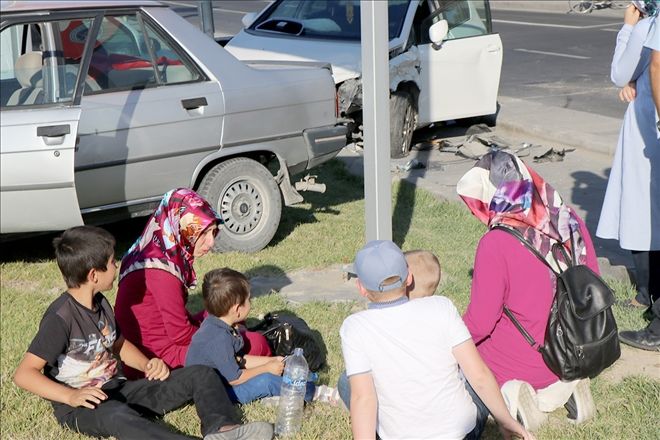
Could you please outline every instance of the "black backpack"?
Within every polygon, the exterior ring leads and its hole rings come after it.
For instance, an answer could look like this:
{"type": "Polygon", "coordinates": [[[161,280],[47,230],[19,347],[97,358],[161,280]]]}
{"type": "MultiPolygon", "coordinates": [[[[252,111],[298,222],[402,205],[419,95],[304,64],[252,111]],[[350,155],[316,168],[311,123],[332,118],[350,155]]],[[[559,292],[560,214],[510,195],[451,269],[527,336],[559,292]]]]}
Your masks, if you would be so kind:
{"type": "Polygon", "coordinates": [[[274,356],[287,356],[293,353],[294,348],[298,347],[303,349],[303,354],[307,362],[310,371],[317,371],[324,365],[326,360],[325,351],[317,341],[311,329],[304,320],[296,316],[270,312],[266,314],[262,320],[254,326],[249,328],[249,330],[261,333],[267,340],[274,356]]]}
{"type": "Polygon", "coordinates": [[[508,316],[530,345],[538,350],[549,369],[565,381],[594,377],[611,365],[620,357],[620,350],[617,326],[611,308],[615,301],[614,293],[601,278],[585,265],[575,264],[575,255],[573,249],[570,258],[562,245],[557,243],[553,247],[553,254],[558,249],[563,255],[568,265],[568,269],[557,273],[541,254],[516,229],[496,225],[493,229],[503,230],[513,235],[527,247],[534,255],[551,269],[556,279],[556,289],[545,334],[545,345],[539,346],[536,342],[515,318],[509,309],[504,305],[504,313],[508,316]]]}

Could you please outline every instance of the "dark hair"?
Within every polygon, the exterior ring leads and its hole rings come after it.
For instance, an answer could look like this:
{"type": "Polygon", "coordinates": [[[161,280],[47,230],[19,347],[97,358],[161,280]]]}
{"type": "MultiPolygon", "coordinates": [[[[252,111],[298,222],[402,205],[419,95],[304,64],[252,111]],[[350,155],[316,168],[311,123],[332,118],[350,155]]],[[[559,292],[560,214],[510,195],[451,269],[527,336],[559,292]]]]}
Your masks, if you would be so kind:
{"type": "Polygon", "coordinates": [[[89,271],[93,269],[103,272],[107,270],[108,261],[114,253],[115,240],[112,234],[101,228],[93,226],[79,226],[68,229],[52,241],[58,266],[68,287],[76,288],[86,283],[89,271]]]}
{"type": "Polygon", "coordinates": [[[225,316],[233,306],[244,303],[249,298],[250,292],[249,282],[244,274],[229,268],[213,269],[205,274],[202,287],[203,299],[206,310],[211,314],[217,317],[225,316]]]}

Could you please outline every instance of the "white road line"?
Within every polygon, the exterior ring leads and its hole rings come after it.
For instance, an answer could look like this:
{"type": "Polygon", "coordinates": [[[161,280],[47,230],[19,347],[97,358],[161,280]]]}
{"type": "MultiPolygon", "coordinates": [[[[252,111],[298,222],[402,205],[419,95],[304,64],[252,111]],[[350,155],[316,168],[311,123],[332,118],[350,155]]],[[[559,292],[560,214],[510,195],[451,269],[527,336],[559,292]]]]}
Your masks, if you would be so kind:
{"type": "Polygon", "coordinates": [[[589,57],[567,54],[553,52],[533,50],[525,49],[521,48],[512,49],[515,51],[530,53],[538,54],[555,56],[562,57],[577,59],[590,59],[590,57],[589,57]]]}
{"type": "MultiPolygon", "coordinates": [[[[229,9],[213,7],[213,10],[216,11],[239,14],[243,15],[247,13],[246,11],[233,10],[229,9]]],[[[167,4],[171,4],[181,6],[197,9],[197,5],[188,3],[184,3],[170,0],[171,1],[167,1],[167,4]]]]}
{"type": "Polygon", "coordinates": [[[546,95],[530,96],[525,96],[524,99],[528,100],[539,99],[543,99],[556,97],[567,96],[585,95],[607,91],[611,90],[618,91],[619,89],[615,87],[605,87],[607,88],[594,89],[585,91],[575,92],[556,94],[546,95]]]}
{"type": "Polygon", "coordinates": [[[601,27],[606,27],[620,24],[618,23],[612,23],[596,25],[585,26],[565,25],[559,24],[539,23],[505,20],[493,19],[492,22],[498,23],[509,24],[513,24],[529,26],[544,27],[566,28],[573,29],[593,29],[601,27]]]}

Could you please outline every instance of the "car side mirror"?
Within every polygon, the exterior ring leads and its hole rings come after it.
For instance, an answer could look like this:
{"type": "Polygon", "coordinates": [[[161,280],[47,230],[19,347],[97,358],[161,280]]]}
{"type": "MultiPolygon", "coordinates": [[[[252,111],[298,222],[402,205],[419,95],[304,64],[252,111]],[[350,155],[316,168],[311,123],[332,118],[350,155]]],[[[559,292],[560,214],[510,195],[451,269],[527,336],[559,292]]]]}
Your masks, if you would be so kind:
{"type": "Polygon", "coordinates": [[[437,22],[430,26],[429,31],[429,38],[431,42],[435,45],[439,45],[446,39],[448,32],[448,25],[447,21],[443,19],[437,22]]]}
{"type": "Polygon", "coordinates": [[[244,27],[247,28],[254,22],[257,17],[257,13],[255,12],[251,12],[244,15],[241,20],[244,27]]]}

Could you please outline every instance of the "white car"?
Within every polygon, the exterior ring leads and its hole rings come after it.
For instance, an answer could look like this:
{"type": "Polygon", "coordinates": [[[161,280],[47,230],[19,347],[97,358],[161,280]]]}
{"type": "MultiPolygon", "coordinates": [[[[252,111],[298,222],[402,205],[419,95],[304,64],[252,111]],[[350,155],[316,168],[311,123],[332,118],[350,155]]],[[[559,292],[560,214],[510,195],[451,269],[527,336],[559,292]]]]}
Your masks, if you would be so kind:
{"type": "MultiPolygon", "coordinates": [[[[391,102],[390,106],[391,152],[393,157],[405,156],[409,150],[414,129],[436,122],[472,117],[486,117],[489,124],[494,124],[502,60],[502,45],[499,35],[493,32],[488,0],[454,1],[426,0],[389,0],[389,18],[390,82],[391,102]]],[[[228,51],[241,60],[310,60],[331,62],[339,97],[339,109],[342,116],[351,119],[354,138],[360,138],[362,97],[361,86],[360,0],[277,0],[257,14],[251,13],[242,18],[245,28],[225,45],[228,51]]]]}
{"type": "Polygon", "coordinates": [[[0,103],[1,107],[0,154],[1,234],[58,230],[85,223],[103,223],[119,218],[150,214],[166,191],[179,187],[194,188],[211,203],[226,223],[221,239],[217,240],[216,250],[257,251],[268,244],[278,228],[283,203],[288,206],[303,200],[295,189],[324,189],[308,179],[295,186],[290,179],[334,157],[346,143],[346,127],[337,123],[336,92],[329,69],[314,63],[243,63],[165,5],[149,0],[107,0],[99,1],[2,1],[0,32],[0,103]]]}

